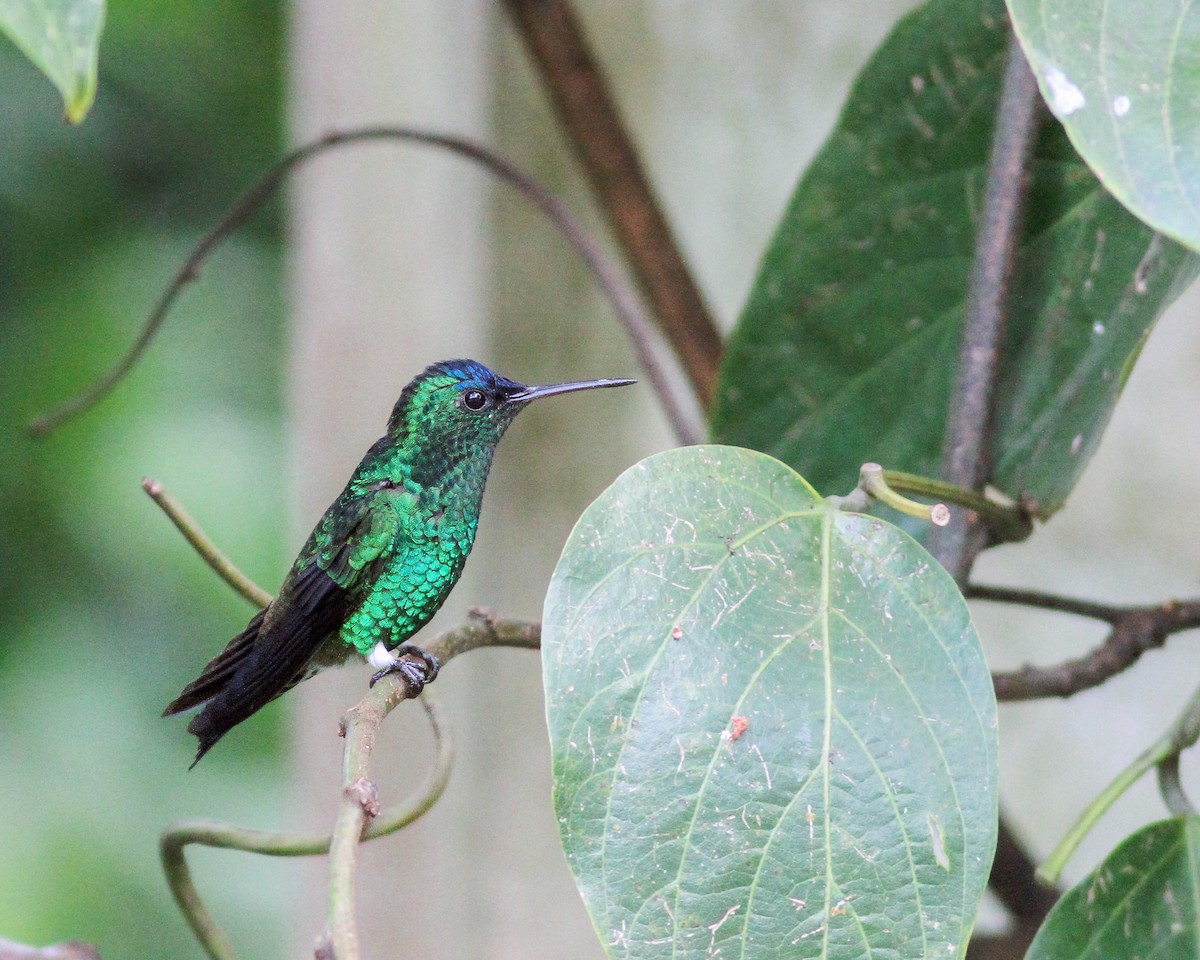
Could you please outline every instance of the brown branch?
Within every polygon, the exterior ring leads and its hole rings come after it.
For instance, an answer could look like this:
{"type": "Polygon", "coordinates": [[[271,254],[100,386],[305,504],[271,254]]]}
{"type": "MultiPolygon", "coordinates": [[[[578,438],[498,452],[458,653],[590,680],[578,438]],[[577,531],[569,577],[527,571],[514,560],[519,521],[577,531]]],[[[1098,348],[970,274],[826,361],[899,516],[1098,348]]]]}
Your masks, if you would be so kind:
{"type": "Polygon", "coordinates": [[[703,407],[708,410],[713,400],[722,348],[722,340],[654,195],[598,65],[589,48],[581,26],[567,0],[506,0],[506,4],[531,54],[540,69],[557,114],[590,183],[670,343],[683,366],[703,407]]]}
{"type": "MultiPolygon", "coordinates": [[[[958,366],[948,413],[941,472],[944,480],[961,487],[981,490],[991,470],[990,439],[994,399],[1007,316],[1007,304],[1017,256],[1020,227],[1027,188],[1028,165],[1037,126],[1039,96],[1036,81],[1014,36],[1010,36],[1008,57],[1001,90],[979,229],[977,235],[966,303],[958,366]]],[[[969,516],[930,535],[930,551],[960,583],[964,583],[977,554],[986,544],[986,530],[969,516]]]]}
{"type": "Polygon", "coordinates": [[[1130,667],[1146,652],[1161,647],[1172,634],[1200,627],[1200,599],[1188,601],[1169,601],[1156,605],[1132,607],[1107,606],[1038,592],[971,585],[964,594],[969,598],[1020,604],[1098,619],[1111,624],[1111,630],[1105,641],[1084,656],[1046,667],[1025,666],[1016,671],[992,673],[997,700],[1015,701],[1054,697],[1068,697],[1101,684],[1130,667]]]}
{"type": "Polygon", "coordinates": [[[1012,830],[1005,817],[1001,813],[995,854],[989,878],[989,886],[1010,913],[1014,926],[1002,937],[973,937],[968,945],[967,960],[1021,960],[1037,931],[1060,895],[1059,890],[1042,885],[1036,878],[1036,865],[1012,830]]]}
{"type": "Polygon", "coordinates": [[[1002,813],[999,822],[997,846],[988,884],[1019,924],[1037,929],[1059,897],[1059,891],[1044,886],[1036,881],[1036,866],[1002,813]]]}
{"type": "Polygon", "coordinates": [[[964,591],[965,598],[1006,603],[1071,614],[1113,623],[1127,608],[1032,590],[976,584],[970,584],[964,591]]]}
{"type": "Polygon", "coordinates": [[[92,408],[123,380],[150,345],[182,290],[197,277],[210,254],[263,204],[297,167],[325,152],[343,146],[375,141],[397,141],[437,147],[474,162],[515,189],[547,216],[590,269],[597,284],[614,309],[681,442],[698,443],[703,432],[665,367],[671,363],[658,341],[643,304],[622,273],[564,203],[524,171],[470,139],[404,127],[370,127],[350,131],[330,133],[286,155],[240,196],[213,228],[195,246],[158,301],[130,350],[99,380],[84,391],[34,420],[28,428],[35,435],[43,435],[92,408]]]}

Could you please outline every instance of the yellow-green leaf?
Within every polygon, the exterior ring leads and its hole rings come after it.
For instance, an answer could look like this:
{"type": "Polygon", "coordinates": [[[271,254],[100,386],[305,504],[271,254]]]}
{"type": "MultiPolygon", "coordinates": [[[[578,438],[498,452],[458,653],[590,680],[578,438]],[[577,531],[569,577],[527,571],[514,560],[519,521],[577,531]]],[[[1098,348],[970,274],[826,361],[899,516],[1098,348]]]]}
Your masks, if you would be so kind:
{"type": "Polygon", "coordinates": [[[0,28],[56,86],[62,95],[67,119],[74,124],[80,122],[90,109],[96,94],[98,49],[105,13],[105,0],[0,0],[0,28]]]}

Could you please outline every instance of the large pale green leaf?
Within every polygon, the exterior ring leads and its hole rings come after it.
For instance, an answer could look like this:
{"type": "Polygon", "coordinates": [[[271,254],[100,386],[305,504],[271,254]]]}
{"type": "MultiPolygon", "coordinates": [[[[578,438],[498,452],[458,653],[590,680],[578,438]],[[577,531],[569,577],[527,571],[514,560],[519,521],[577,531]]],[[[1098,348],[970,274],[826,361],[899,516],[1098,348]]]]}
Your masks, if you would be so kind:
{"type": "Polygon", "coordinates": [[[1194,248],[1200,246],[1200,27],[1200,9],[1193,3],[1164,0],[1113,3],[1107,0],[1007,0],[1013,23],[1048,105],[1062,123],[1076,148],[1108,189],[1142,220],[1194,248]]]}
{"type": "MultiPolygon", "coordinates": [[[[822,490],[835,493],[851,488],[865,460],[920,473],[937,473],[963,320],[964,303],[1008,34],[1003,0],[934,0],[901,22],[862,73],[832,136],[800,183],[772,241],[725,357],[713,425],[714,438],[767,451],[798,469],[822,490]]],[[[1147,227],[1106,192],[1073,150],[1057,123],[1049,120],[1038,140],[997,403],[994,486],[1049,513],[1061,505],[1099,440],[1133,358],[1159,314],[1196,271],[1197,258],[1147,227]]]]}
{"type": "Polygon", "coordinates": [[[987,878],[995,841],[997,798],[996,716],[991,681],[964,603],[947,574],[906,534],[875,518],[832,510],[796,473],[767,455],[731,447],[701,446],[659,453],[628,470],[584,512],[562,554],[545,604],[542,649],[554,772],[554,799],[566,855],[608,954],[626,958],[890,957],[894,960],[962,956],[987,878]]]}
{"type": "Polygon", "coordinates": [[[1086,878],[1065,895],[1052,910],[1027,953],[1026,960],[1108,960],[1112,958],[1150,958],[1154,960],[1193,959],[1200,955],[1200,932],[1197,925],[1200,900],[1200,817],[1155,822],[1129,837],[1086,878]]]}
{"type": "Polygon", "coordinates": [[[0,28],[56,86],[62,95],[67,119],[74,123],[80,122],[91,107],[96,91],[98,50],[105,12],[105,0],[0,0],[0,28]]]}

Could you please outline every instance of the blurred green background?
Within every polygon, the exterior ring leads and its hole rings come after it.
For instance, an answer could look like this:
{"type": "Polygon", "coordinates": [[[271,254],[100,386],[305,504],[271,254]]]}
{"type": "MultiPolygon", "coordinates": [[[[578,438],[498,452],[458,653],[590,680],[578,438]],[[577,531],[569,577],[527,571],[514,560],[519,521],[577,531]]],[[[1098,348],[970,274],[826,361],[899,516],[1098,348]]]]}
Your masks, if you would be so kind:
{"type": "MultiPolygon", "coordinates": [[[[24,433],[28,419],[92,380],[122,354],[197,235],[281,152],[282,9],[265,0],[233,0],[200,4],[171,0],[133,0],[112,5],[102,44],[99,97],[91,115],[76,129],[62,121],[59,94],[6,40],[0,47],[0,383],[0,936],[37,945],[70,937],[96,942],[105,960],[196,955],[197,949],[169,897],[158,866],[157,835],[167,822],[188,815],[248,817],[270,826],[282,776],[278,710],[265,711],[256,733],[228,746],[238,759],[190,787],[185,773],[193,747],[183,723],[160,720],[161,709],[250,608],[216,580],[139,488],[142,475],[154,475],[173,491],[249,573],[272,586],[284,564],[280,378],[282,323],[279,206],[260,212],[185,294],[146,362],[102,407],[39,442],[24,433]]],[[[248,956],[281,955],[282,906],[293,882],[282,865],[248,857],[232,882],[211,896],[212,907],[248,956]]]]}

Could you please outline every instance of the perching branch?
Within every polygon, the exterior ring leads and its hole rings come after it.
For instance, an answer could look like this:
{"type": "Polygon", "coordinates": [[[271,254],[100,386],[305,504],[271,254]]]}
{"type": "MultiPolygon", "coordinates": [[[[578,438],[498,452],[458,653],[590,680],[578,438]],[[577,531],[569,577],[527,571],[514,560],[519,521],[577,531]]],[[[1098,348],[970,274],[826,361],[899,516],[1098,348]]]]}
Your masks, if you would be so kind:
{"type": "MultiPolygon", "coordinates": [[[[375,785],[370,775],[370,758],[375,739],[383,720],[393,708],[409,696],[405,681],[395,674],[388,674],[342,719],[346,740],[343,790],[330,847],[329,924],[326,939],[332,956],[340,960],[359,960],[359,951],[354,893],[358,846],[361,839],[371,839],[373,820],[378,810],[375,785]]],[[[423,648],[444,663],[456,656],[480,646],[511,646],[535,649],[540,645],[540,624],[498,620],[476,609],[466,625],[438,637],[423,648]]]]}
{"type": "Polygon", "coordinates": [[[713,401],[722,348],[721,338],[651,188],[598,65],[588,45],[579,22],[567,0],[506,0],[507,6],[541,74],[563,128],[604,211],[676,355],[680,360],[703,407],[708,409],[713,401]]]}
{"type": "Polygon", "coordinates": [[[1145,652],[1161,647],[1172,634],[1200,627],[1200,600],[1172,601],[1156,605],[1133,607],[1108,606],[1030,591],[972,585],[964,593],[969,598],[1021,604],[1099,619],[1112,625],[1106,640],[1084,656],[1047,667],[1026,666],[1014,672],[994,672],[993,679],[997,699],[1003,701],[1028,700],[1049,697],[1067,697],[1099,685],[1133,665],[1145,652]]]}
{"type": "MultiPolygon", "coordinates": [[[[435,701],[427,693],[419,699],[429,717],[435,740],[435,764],[427,779],[410,800],[380,812],[375,785],[371,778],[370,756],[382,722],[397,705],[407,699],[407,687],[397,674],[385,676],[343,717],[342,724],[346,739],[342,799],[332,834],[300,834],[259,831],[208,821],[182,821],[165,831],[160,842],[161,859],[172,894],[202,946],[213,960],[233,960],[235,952],[196,891],[183,851],[191,844],[277,856],[306,856],[330,853],[330,909],[327,937],[338,960],[355,960],[358,955],[353,889],[358,843],[395,833],[427,812],[445,791],[455,752],[435,701]]],[[[433,639],[423,647],[443,663],[481,646],[504,646],[536,649],[540,643],[540,624],[499,619],[474,610],[468,622],[433,639]]]]}
{"type": "Polygon", "coordinates": [[[32,421],[29,429],[34,435],[43,435],[92,408],[119,384],[146,351],[184,287],[199,276],[200,269],[211,253],[255,212],[296,168],[318,155],[340,146],[375,141],[396,141],[429,145],[471,160],[517,190],[547,216],[589,268],[600,289],[612,305],[681,443],[697,443],[704,434],[687,398],[681,396],[666,369],[673,361],[662,347],[643,304],[622,273],[567,207],[531,176],[503,158],[468,138],[403,127],[371,127],[342,132],[332,132],[290,153],[271,168],[234,203],[216,225],[197,243],[159,300],[133,345],[111,370],[89,388],[32,421]]]}
{"type": "MultiPolygon", "coordinates": [[[[1007,314],[1007,304],[1018,251],[1018,241],[1027,186],[1028,165],[1037,128],[1039,96],[1036,81],[1014,36],[1010,36],[1008,58],[1002,85],[983,202],[982,217],[976,238],[958,365],[948,413],[941,472],[945,480],[961,488],[982,489],[991,469],[990,443],[994,400],[1007,314]]],[[[953,524],[930,537],[930,551],[958,581],[964,583],[977,554],[986,543],[981,527],[969,522],[953,524]]]]}
{"type": "MultiPolygon", "coordinates": [[[[205,820],[190,820],[171,825],[160,839],[160,854],[167,881],[175,900],[200,943],[213,960],[232,960],[236,953],[196,891],[184,854],[186,847],[191,844],[284,857],[320,855],[330,851],[332,837],[328,834],[299,834],[254,830],[205,820]]],[[[377,811],[368,828],[361,836],[364,841],[393,833],[417,819],[430,809],[444,791],[453,764],[454,750],[449,733],[444,727],[436,701],[427,696],[421,698],[434,734],[435,764],[426,781],[410,799],[382,812],[377,811]]],[[[360,704],[386,694],[381,683],[371,690],[360,704]]],[[[353,745],[348,741],[346,749],[348,763],[353,745]]]]}

